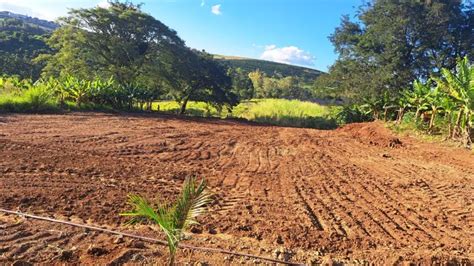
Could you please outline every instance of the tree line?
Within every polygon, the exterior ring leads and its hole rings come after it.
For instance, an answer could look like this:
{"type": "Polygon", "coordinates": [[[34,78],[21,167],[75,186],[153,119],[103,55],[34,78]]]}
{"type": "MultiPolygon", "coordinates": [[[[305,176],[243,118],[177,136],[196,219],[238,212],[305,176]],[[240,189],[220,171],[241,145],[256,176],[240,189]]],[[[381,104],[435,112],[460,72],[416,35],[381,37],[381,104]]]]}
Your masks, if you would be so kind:
{"type": "Polygon", "coordinates": [[[401,92],[407,88],[411,88],[414,80],[425,80],[432,76],[440,76],[443,68],[453,70],[458,59],[465,57],[474,58],[474,11],[472,1],[450,0],[371,0],[360,6],[354,21],[348,16],[343,17],[341,23],[330,37],[338,56],[337,61],[329,68],[329,74],[321,78],[321,82],[325,87],[337,89],[339,93],[351,102],[360,103],[369,100],[380,99],[386,94],[395,97],[399,97],[401,92]]]}
{"type": "MultiPolygon", "coordinates": [[[[78,97],[77,104],[85,101],[108,104],[114,107],[123,107],[125,101],[129,107],[146,101],[148,107],[152,101],[165,97],[174,99],[181,104],[181,113],[186,112],[186,106],[189,101],[204,101],[219,108],[231,108],[237,104],[243,95],[239,94],[241,88],[236,86],[245,85],[252,86],[251,81],[234,83],[227,68],[216,62],[210,54],[189,48],[176,32],[155,18],[141,10],[141,6],[128,2],[113,1],[108,8],[97,7],[86,9],[71,9],[67,16],[57,20],[59,27],[46,37],[46,33],[39,28],[32,28],[28,31],[38,30],[37,35],[27,35],[47,39],[43,49],[23,48],[10,52],[12,56],[25,57],[23,61],[28,62],[31,66],[21,65],[16,67],[26,71],[37,66],[41,71],[33,73],[9,71],[3,66],[10,65],[14,68],[14,60],[3,56],[2,72],[7,75],[19,74],[20,78],[28,77],[39,82],[28,82],[32,85],[41,84],[41,88],[52,88],[51,93],[62,101],[78,97]],[[20,51],[35,51],[35,54],[21,55],[20,51]],[[106,92],[110,94],[108,98],[96,96],[106,92]]],[[[2,41],[0,45],[4,45],[10,48],[17,47],[13,42],[21,39],[24,45],[35,45],[34,40],[24,40],[20,37],[8,42],[2,41]]],[[[16,37],[19,32],[1,32],[16,37]]],[[[12,24],[12,21],[2,20],[3,24],[12,24]]],[[[5,79],[3,83],[15,84],[5,79]]],[[[19,27],[32,27],[26,24],[19,27]]]]}
{"type": "Polygon", "coordinates": [[[337,60],[330,68],[328,74],[321,76],[317,81],[323,87],[335,91],[350,104],[345,108],[344,113],[349,120],[359,120],[374,119],[395,120],[398,125],[412,117],[413,123],[430,133],[437,134],[441,131],[446,131],[447,138],[462,139],[468,147],[471,142],[472,117],[474,97],[473,66],[468,60],[474,58],[474,6],[472,1],[432,0],[371,0],[360,6],[354,21],[348,16],[343,17],[341,23],[330,37],[338,56],[337,60]]]}
{"type": "MultiPolygon", "coordinates": [[[[86,88],[112,80],[117,89],[114,97],[124,96],[123,102],[132,97],[134,102],[142,102],[145,95],[147,102],[163,99],[177,101],[181,106],[180,113],[185,113],[188,101],[204,101],[219,109],[225,108],[230,109],[241,101],[256,98],[279,98],[309,100],[326,96],[322,94],[316,94],[312,84],[303,77],[289,76],[285,77],[276,73],[270,77],[258,69],[250,73],[238,67],[231,67],[214,59],[209,53],[188,48],[176,32],[158,20],[141,10],[141,6],[128,2],[112,1],[107,8],[97,7],[85,9],[71,9],[67,16],[57,19],[58,26],[52,33],[41,27],[13,19],[0,20],[2,31],[0,50],[5,52],[0,63],[3,75],[17,75],[21,78],[28,78],[33,81],[41,80],[41,84],[54,78],[58,84],[69,84],[72,79],[78,84],[90,84],[87,86],[77,85],[76,88],[86,88]]],[[[92,91],[102,90],[101,86],[91,89],[78,89],[89,96],[83,98],[96,103],[102,103],[110,101],[92,101],[97,98],[91,95],[92,91]]],[[[122,105],[115,103],[114,107],[122,105]]],[[[52,95],[58,94],[53,90],[52,95]]]]}

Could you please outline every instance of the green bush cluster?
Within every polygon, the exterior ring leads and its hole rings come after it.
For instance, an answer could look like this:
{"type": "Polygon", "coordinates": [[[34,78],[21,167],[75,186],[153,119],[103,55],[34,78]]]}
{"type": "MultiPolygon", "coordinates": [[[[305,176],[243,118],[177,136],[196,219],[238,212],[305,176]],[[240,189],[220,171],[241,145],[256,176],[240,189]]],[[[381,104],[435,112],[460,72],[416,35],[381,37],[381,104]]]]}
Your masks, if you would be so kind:
{"type": "Polygon", "coordinates": [[[372,121],[373,119],[371,115],[364,110],[360,106],[356,105],[347,105],[342,108],[343,109],[337,110],[337,111],[334,116],[336,121],[338,125],[342,125],[344,124],[361,122],[372,121]]]}
{"type": "Polygon", "coordinates": [[[51,78],[44,80],[41,79],[33,83],[29,80],[21,80],[16,77],[6,77],[0,78],[0,111],[9,112],[43,112],[63,110],[99,110],[122,109],[132,110],[137,108],[142,109],[147,108],[151,110],[152,103],[157,97],[154,92],[138,84],[120,85],[112,79],[106,80],[95,79],[91,81],[81,80],[71,76],[61,78],[51,78]]]}

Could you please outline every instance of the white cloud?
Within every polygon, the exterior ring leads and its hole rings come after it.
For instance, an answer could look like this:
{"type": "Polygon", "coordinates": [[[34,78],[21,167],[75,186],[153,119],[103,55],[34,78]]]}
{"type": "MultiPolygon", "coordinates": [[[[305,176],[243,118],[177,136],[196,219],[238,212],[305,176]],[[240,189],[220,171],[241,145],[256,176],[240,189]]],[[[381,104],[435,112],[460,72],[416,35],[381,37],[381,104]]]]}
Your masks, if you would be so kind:
{"type": "Polygon", "coordinates": [[[104,0],[100,2],[96,5],[99,7],[104,8],[108,8],[110,7],[110,3],[106,0],[104,0]]]}
{"type": "Polygon", "coordinates": [[[12,1],[4,1],[0,0],[0,10],[3,11],[8,11],[19,14],[42,18],[47,19],[53,19],[56,17],[55,14],[51,14],[50,12],[43,12],[43,10],[34,9],[30,7],[25,3],[22,3],[20,0],[19,3],[15,3],[12,1]]]}
{"type": "Polygon", "coordinates": [[[315,57],[309,53],[295,46],[288,46],[279,48],[275,45],[266,45],[264,51],[261,55],[260,58],[264,60],[272,61],[282,63],[298,65],[309,66],[313,66],[315,57]]]}
{"type": "Polygon", "coordinates": [[[106,7],[108,3],[106,0],[83,0],[79,1],[65,0],[0,0],[0,10],[10,11],[16,13],[27,15],[44,19],[53,20],[61,16],[65,16],[70,8],[88,8],[96,6],[106,7]]]}
{"type": "Polygon", "coordinates": [[[221,9],[221,4],[218,4],[211,7],[211,12],[216,15],[220,15],[222,14],[221,9]]]}

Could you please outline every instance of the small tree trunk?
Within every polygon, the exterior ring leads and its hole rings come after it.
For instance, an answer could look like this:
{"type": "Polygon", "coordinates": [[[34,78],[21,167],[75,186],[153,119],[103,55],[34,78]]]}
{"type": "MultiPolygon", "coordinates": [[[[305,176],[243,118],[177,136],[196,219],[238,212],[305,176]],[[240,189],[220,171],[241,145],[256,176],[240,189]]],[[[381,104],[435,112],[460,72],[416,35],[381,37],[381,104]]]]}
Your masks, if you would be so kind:
{"type": "Polygon", "coordinates": [[[386,122],[387,121],[388,109],[390,108],[385,107],[384,110],[385,108],[384,113],[384,121],[386,122]]]}
{"type": "Polygon", "coordinates": [[[188,102],[188,98],[185,98],[182,103],[180,109],[180,113],[178,114],[182,115],[185,114],[186,108],[188,102]]]}
{"type": "Polygon", "coordinates": [[[429,127],[429,131],[433,131],[431,130],[433,129],[436,115],[436,111],[437,111],[436,109],[432,109],[432,111],[429,127]]]}
{"type": "Polygon", "coordinates": [[[379,120],[379,112],[376,110],[374,110],[373,113],[374,120],[379,120]]]}
{"type": "Polygon", "coordinates": [[[448,137],[446,138],[452,138],[453,125],[452,124],[452,116],[451,112],[447,112],[446,114],[448,122],[448,137]]]}
{"type": "Polygon", "coordinates": [[[418,120],[420,116],[421,109],[419,108],[417,108],[415,115],[415,122],[418,122],[418,120]]]}
{"type": "Polygon", "coordinates": [[[461,129],[461,124],[463,113],[463,109],[461,109],[458,114],[458,116],[456,120],[455,126],[454,126],[452,134],[452,138],[454,138],[458,137],[460,129],[461,129]]]}
{"type": "Polygon", "coordinates": [[[465,132],[465,146],[468,148],[470,148],[472,143],[471,136],[471,113],[469,110],[466,114],[465,132]]]}
{"type": "Polygon", "coordinates": [[[404,107],[400,107],[398,113],[397,122],[399,125],[402,121],[404,114],[404,107]]]}

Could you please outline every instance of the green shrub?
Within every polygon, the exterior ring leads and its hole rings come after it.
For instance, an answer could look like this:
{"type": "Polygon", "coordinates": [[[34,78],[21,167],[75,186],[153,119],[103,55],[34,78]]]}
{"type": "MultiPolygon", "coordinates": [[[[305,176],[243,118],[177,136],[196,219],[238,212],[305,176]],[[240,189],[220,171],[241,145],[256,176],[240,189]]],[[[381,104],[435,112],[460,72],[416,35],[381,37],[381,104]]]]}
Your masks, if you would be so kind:
{"type": "Polygon", "coordinates": [[[347,105],[342,108],[342,109],[337,111],[335,115],[335,119],[338,125],[361,122],[371,121],[373,120],[372,116],[361,110],[360,106],[354,105],[347,105]]]}
{"type": "Polygon", "coordinates": [[[45,111],[53,109],[56,109],[56,105],[55,100],[51,91],[46,89],[44,86],[35,86],[30,88],[24,92],[23,97],[25,101],[32,111],[45,111]]]}

